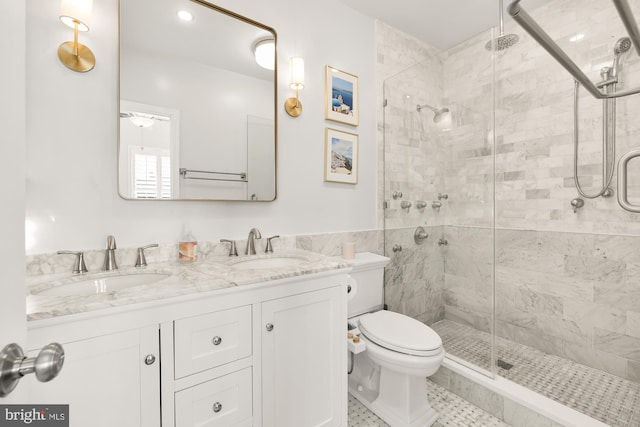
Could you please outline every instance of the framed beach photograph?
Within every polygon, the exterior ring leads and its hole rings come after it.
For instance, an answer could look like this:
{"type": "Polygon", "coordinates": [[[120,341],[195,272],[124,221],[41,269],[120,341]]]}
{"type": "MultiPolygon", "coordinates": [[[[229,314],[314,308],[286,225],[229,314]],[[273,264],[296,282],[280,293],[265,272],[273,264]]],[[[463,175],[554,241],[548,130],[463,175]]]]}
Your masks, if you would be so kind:
{"type": "Polygon", "coordinates": [[[324,181],[352,184],[357,184],[358,166],[358,135],[330,128],[326,128],[325,133],[325,156],[324,181]]]}
{"type": "Polygon", "coordinates": [[[326,66],[325,87],[325,118],[331,120],[347,124],[354,126],[358,125],[359,118],[358,95],[358,77],[330,66],[326,66]]]}

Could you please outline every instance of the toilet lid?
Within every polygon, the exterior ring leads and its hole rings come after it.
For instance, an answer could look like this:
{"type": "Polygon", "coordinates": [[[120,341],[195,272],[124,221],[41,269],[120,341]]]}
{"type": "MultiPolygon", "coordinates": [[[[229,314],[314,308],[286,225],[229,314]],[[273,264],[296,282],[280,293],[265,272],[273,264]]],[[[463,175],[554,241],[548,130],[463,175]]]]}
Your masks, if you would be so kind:
{"type": "Polygon", "coordinates": [[[377,344],[388,349],[403,353],[412,355],[425,356],[432,355],[434,350],[439,350],[442,346],[442,342],[440,336],[433,330],[422,322],[401,314],[384,310],[362,316],[359,320],[359,326],[361,331],[365,337],[377,344]]]}

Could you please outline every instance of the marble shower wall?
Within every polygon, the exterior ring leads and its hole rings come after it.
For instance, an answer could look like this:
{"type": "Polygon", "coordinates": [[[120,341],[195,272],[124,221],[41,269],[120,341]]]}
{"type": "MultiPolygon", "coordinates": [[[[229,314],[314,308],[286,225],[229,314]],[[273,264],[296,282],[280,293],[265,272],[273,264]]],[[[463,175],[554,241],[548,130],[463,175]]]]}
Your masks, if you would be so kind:
{"type": "Polygon", "coordinates": [[[390,309],[410,316],[430,324],[444,317],[444,249],[436,243],[443,235],[443,227],[447,206],[433,210],[431,203],[438,200],[437,195],[445,192],[445,162],[448,154],[444,146],[443,132],[433,121],[433,112],[426,108],[419,112],[416,106],[426,104],[436,107],[442,105],[442,58],[436,49],[381,22],[376,23],[378,54],[377,69],[379,109],[378,114],[379,177],[379,200],[387,204],[381,212],[380,225],[384,228],[385,254],[392,259],[385,271],[385,301],[390,309]],[[423,245],[416,245],[413,237],[416,226],[424,226],[429,236],[423,245]],[[402,201],[413,204],[409,209],[401,209],[402,201]],[[425,208],[417,208],[417,201],[428,202],[425,208]],[[395,192],[401,192],[403,197],[395,199],[391,196],[395,192]],[[402,246],[402,251],[393,252],[394,245],[402,246]]]}
{"type": "MultiPolygon", "coordinates": [[[[506,228],[640,235],[639,215],[626,212],[618,206],[616,198],[585,199],[585,206],[574,215],[569,201],[579,196],[573,181],[573,77],[513,21],[507,20],[504,32],[516,34],[521,38],[513,47],[495,53],[495,169],[496,226],[506,228]]],[[[452,196],[448,224],[465,225],[488,225],[483,220],[490,217],[491,206],[464,206],[468,201],[476,199],[492,201],[482,181],[492,182],[493,143],[491,127],[481,129],[482,120],[474,120],[475,126],[468,126],[466,119],[474,115],[488,116],[491,112],[493,71],[489,52],[483,47],[492,36],[485,32],[443,53],[444,101],[459,108],[455,113],[459,119],[452,131],[452,166],[447,183],[452,196]],[[452,208],[456,201],[461,202],[459,208],[452,208]]],[[[614,43],[627,34],[612,3],[595,0],[555,0],[528,12],[574,60],[594,82],[601,81],[600,71],[603,66],[612,66],[614,43]],[[578,32],[585,36],[577,42],[568,41],[578,32]]],[[[601,166],[602,101],[595,100],[582,88],[579,103],[579,177],[585,191],[592,194],[602,185],[601,166]]],[[[640,146],[640,122],[636,119],[640,106],[640,96],[636,95],[617,100],[617,156],[640,146]]],[[[626,89],[640,85],[640,58],[633,49],[622,56],[619,89],[626,89]]],[[[633,194],[637,194],[639,173],[638,163],[632,163],[633,194]]],[[[640,0],[629,2],[634,11],[640,10],[640,0]]]]}
{"type": "Polygon", "coordinates": [[[637,237],[631,236],[557,232],[548,231],[496,230],[497,251],[496,258],[496,331],[498,335],[539,349],[631,380],[640,381],[640,254],[637,237]]]}
{"type": "Polygon", "coordinates": [[[446,247],[438,244],[439,239],[443,236],[444,226],[430,226],[424,228],[429,235],[422,245],[416,245],[414,241],[414,227],[385,230],[385,252],[392,259],[385,271],[385,301],[389,310],[405,314],[427,324],[431,324],[444,318],[445,279],[444,262],[446,247]],[[393,249],[394,244],[402,246],[402,250],[394,253],[393,249]]]}
{"type": "MultiPolygon", "coordinates": [[[[521,40],[510,49],[495,54],[496,83],[492,84],[493,66],[484,45],[493,35],[487,31],[439,55],[393,29],[379,24],[379,64],[386,56],[400,60],[416,59],[417,66],[428,65],[443,75],[425,78],[415,86],[441,83],[440,102],[453,110],[453,127],[447,134],[427,133],[416,136],[409,103],[398,97],[378,123],[389,123],[391,138],[387,138],[385,157],[385,197],[417,176],[430,192],[443,186],[449,197],[440,211],[421,218],[415,211],[387,210],[386,250],[412,231],[411,226],[420,223],[443,227],[448,246],[440,249],[444,268],[433,266],[417,280],[402,280],[406,269],[415,277],[421,253],[410,246],[409,256],[393,258],[387,277],[387,304],[420,319],[437,319],[443,311],[445,317],[489,332],[491,326],[493,257],[492,209],[495,196],[496,248],[496,331],[498,335],[640,382],[640,266],[640,215],[621,210],[614,198],[585,200],[585,207],[574,214],[569,203],[578,194],[573,183],[573,82],[571,76],[513,22],[506,22],[506,32],[519,34],[521,40]],[[412,306],[414,295],[433,293],[442,274],[442,308],[431,306],[428,313],[412,306]],[[431,54],[426,62],[414,53],[421,51],[431,54]],[[494,131],[492,114],[494,98],[496,107],[494,131]],[[412,166],[426,165],[424,171],[412,166]],[[495,174],[493,143],[495,134],[495,174]]],[[[612,63],[614,42],[626,33],[612,4],[596,1],[558,0],[529,12],[596,82],[601,67],[612,63]],[[582,42],[573,44],[567,40],[578,31],[586,34],[582,42]]],[[[588,193],[601,184],[601,104],[582,91],[580,98],[580,179],[588,193]]],[[[632,148],[638,148],[640,95],[617,100],[617,156],[632,148]]],[[[623,57],[619,89],[640,85],[640,58],[632,51],[623,57]]],[[[632,165],[631,182],[637,184],[637,167],[632,165]]],[[[407,84],[401,73],[396,78],[385,81],[407,84]]],[[[640,11],[640,0],[631,0],[632,9],[640,11]]]]}

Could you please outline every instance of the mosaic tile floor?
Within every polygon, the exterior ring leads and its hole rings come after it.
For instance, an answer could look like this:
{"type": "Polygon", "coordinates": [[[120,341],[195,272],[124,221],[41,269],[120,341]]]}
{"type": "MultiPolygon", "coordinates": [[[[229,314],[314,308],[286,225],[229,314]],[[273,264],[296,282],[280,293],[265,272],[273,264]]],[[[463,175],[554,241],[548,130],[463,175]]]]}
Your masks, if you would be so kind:
{"type": "MultiPolygon", "coordinates": [[[[442,427],[446,426],[455,427],[508,427],[508,425],[456,395],[439,386],[431,381],[427,380],[428,394],[432,407],[440,414],[439,418],[433,427],[442,427]]],[[[349,395],[349,414],[348,427],[389,427],[389,425],[379,418],[365,407],[355,398],[349,395]]]]}
{"type": "MultiPolygon", "coordinates": [[[[497,368],[499,375],[614,427],[640,427],[640,384],[555,356],[547,354],[526,346],[496,337],[496,357],[514,366],[510,369],[497,368]]],[[[490,334],[447,320],[443,320],[431,326],[442,338],[445,349],[449,353],[483,368],[489,370],[490,334]]]]}

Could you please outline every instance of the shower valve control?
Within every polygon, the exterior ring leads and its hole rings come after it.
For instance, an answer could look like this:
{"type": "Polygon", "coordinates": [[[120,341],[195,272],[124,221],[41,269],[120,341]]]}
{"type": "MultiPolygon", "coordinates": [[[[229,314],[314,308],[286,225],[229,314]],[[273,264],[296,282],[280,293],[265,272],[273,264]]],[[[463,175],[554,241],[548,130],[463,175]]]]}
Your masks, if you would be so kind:
{"type": "Polygon", "coordinates": [[[417,202],[416,200],[416,208],[419,209],[423,209],[427,206],[427,202],[422,200],[418,200],[417,202]]]}
{"type": "Polygon", "coordinates": [[[407,209],[407,211],[410,207],[411,209],[412,203],[408,201],[402,201],[401,204],[401,208],[403,209],[407,209]]]}

